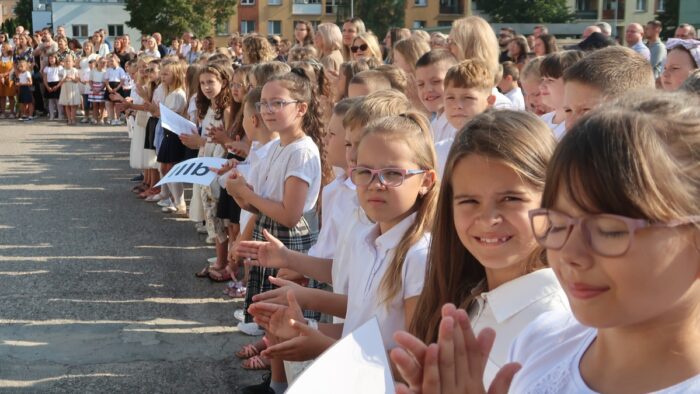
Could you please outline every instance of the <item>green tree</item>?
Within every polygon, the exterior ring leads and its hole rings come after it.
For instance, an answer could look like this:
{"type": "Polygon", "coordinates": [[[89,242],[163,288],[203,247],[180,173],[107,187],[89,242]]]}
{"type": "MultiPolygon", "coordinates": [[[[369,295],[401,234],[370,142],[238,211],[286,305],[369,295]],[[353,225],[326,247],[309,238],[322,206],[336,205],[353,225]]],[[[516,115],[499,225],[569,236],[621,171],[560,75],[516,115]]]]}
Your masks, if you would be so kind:
{"type": "Polygon", "coordinates": [[[131,19],[125,23],[129,26],[138,29],[144,33],[160,32],[165,39],[179,35],[186,31],[191,31],[198,36],[205,36],[213,33],[216,21],[226,21],[233,13],[237,0],[126,0],[126,9],[130,14],[131,19]]]}
{"type": "Polygon", "coordinates": [[[355,16],[359,17],[364,21],[366,28],[373,31],[381,41],[390,27],[403,27],[405,14],[405,0],[355,0],[355,16]]]}
{"type": "Polygon", "coordinates": [[[0,25],[0,31],[8,33],[10,36],[14,34],[15,30],[18,25],[15,18],[8,18],[1,24],[0,25]]]}
{"type": "Polygon", "coordinates": [[[564,23],[572,21],[575,16],[568,6],[566,0],[478,0],[478,9],[489,15],[490,21],[498,23],[564,23]]]}
{"type": "Polygon", "coordinates": [[[663,40],[674,37],[676,27],[679,25],[680,1],[678,0],[666,0],[664,4],[664,11],[657,14],[656,17],[662,24],[662,29],[661,36],[663,40]]]}
{"type": "MultiPolygon", "coordinates": [[[[19,0],[16,4],[14,9],[15,19],[15,23],[18,25],[24,26],[27,31],[33,32],[32,25],[32,15],[33,7],[32,0],[19,0]]],[[[11,32],[14,33],[14,31],[11,32]]]]}

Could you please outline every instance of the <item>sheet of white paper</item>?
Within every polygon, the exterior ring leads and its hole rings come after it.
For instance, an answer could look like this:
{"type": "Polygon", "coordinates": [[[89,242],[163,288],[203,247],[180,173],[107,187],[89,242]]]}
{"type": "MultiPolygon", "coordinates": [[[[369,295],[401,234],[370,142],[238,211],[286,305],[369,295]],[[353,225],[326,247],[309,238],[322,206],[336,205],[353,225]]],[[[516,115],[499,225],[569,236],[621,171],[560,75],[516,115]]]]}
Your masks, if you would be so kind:
{"type": "Polygon", "coordinates": [[[159,104],[161,119],[161,123],[162,127],[169,130],[178,135],[185,134],[192,134],[192,130],[196,130],[196,125],[192,122],[173,111],[162,104],[159,104]]]}
{"type": "Polygon", "coordinates": [[[394,384],[377,319],[373,318],[339,341],[319,357],[313,363],[293,384],[286,392],[286,394],[332,393],[336,394],[382,394],[395,392],[394,384]]]}
{"type": "Polygon", "coordinates": [[[221,158],[205,157],[195,158],[184,161],[177,164],[169,171],[167,175],[160,180],[156,186],[159,186],[166,183],[172,183],[174,182],[200,184],[208,187],[214,180],[217,174],[209,170],[209,168],[220,168],[228,160],[221,158]]]}

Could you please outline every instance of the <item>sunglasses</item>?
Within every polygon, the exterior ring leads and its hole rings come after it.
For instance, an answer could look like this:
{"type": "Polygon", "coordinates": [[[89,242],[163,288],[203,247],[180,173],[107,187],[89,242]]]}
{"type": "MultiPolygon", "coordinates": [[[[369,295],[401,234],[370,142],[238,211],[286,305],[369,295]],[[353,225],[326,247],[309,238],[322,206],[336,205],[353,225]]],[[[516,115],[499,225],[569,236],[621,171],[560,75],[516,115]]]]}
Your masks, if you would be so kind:
{"type": "Polygon", "coordinates": [[[352,53],[355,53],[359,51],[365,51],[368,49],[368,45],[367,44],[363,44],[359,46],[351,46],[350,49],[352,53]]]}

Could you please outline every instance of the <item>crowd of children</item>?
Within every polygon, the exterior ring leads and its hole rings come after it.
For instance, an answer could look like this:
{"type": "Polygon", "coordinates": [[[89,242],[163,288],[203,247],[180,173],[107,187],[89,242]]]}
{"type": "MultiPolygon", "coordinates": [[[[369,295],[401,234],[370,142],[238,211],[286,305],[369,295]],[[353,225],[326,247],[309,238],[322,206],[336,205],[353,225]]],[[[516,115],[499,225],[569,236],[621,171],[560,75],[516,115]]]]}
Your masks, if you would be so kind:
{"type": "MultiPolygon", "coordinates": [[[[195,45],[187,32],[175,51],[157,56],[157,41],[148,36],[142,53],[124,63],[118,55],[92,56],[92,47],[85,44],[82,58],[48,52],[40,76],[50,114],[75,124],[77,108],[92,109],[92,122],[118,123],[124,113],[131,137],[130,165],[144,176],[133,191],[146,201],[158,203],[166,214],[187,215],[217,252],[195,276],[226,284],[225,295],[243,300],[243,309],[231,311],[241,332],[258,338],[235,353],[246,370],[271,370],[260,385],[245,387],[243,393],[282,393],[319,354],[375,316],[401,393],[530,392],[566,393],[621,392],[687,393],[700,392],[700,102],[698,97],[700,50],[693,39],[670,40],[667,68],[656,80],[650,61],[629,48],[615,45],[593,50],[557,50],[552,36],[538,35],[541,56],[528,56],[526,39],[502,42],[483,18],[471,16],[456,20],[448,37],[392,28],[384,42],[392,44],[383,53],[376,36],[356,17],[341,25],[296,23],[294,44],[253,34],[232,38],[228,48],[212,49],[213,41],[192,61],[195,45]],[[155,184],[178,163],[193,157],[227,158],[211,185],[195,187],[187,200],[183,183],[155,184]],[[161,126],[160,104],[191,120],[198,127],[180,135],[161,126]]],[[[14,67],[22,118],[32,116],[34,77],[27,59],[19,59],[14,67]]]]}

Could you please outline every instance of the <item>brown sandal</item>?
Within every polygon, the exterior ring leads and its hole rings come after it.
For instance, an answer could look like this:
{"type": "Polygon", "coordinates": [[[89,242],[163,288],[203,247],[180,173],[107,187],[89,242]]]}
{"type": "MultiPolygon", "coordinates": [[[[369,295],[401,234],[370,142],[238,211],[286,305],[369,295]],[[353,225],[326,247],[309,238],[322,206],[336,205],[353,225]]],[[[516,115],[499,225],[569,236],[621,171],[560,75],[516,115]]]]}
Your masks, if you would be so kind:
{"type": "Polygon", "coordinates": [[[255,344],[249,344],[244,346],[239,350],[239,351],[235,353],[235,356],[240,359],[248,359],[252,357],[256,356],[260,354],[261,350],[256,347],[255,344]]]}
{"type": "Polygon", "coordinates": [[[270,361],[262,356],[257,355],[245,360],[241,364],[242,368],[248,370],[270,370],[270,361]]]}

